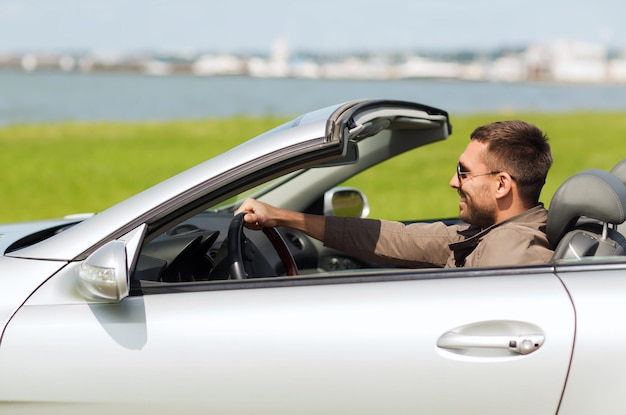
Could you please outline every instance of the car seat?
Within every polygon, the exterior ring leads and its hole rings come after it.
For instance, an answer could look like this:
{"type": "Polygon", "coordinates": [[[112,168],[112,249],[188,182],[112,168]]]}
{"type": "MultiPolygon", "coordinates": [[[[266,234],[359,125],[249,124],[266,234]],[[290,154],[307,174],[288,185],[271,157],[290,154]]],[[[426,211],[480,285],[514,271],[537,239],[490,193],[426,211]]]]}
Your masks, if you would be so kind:
{"type": "MultiPolygon", "coordinates": [[[[611,173],[618,177],[622,182],[626,184],[626,158],[615,165],[611,171],[611,173]]],[[[617,229],[621,234],[626,236],[626,222],[618,226],[617,229]]]]}
{"type": "Polygon", "coordinates": [[[557,261],[568,259],[580,259],[584,257],[595,257],[618,256],[626,255],[626,239],[614,228],[626,220],[626,185],[613,174],[599,169],[590,169],[577,174],[569,178],[557,189],[550,203],[547,222],[547,235],[550,242],[556,247],[552,260],[557,261]]]}
{"type": "Polygon", "coordinates": [[[618,163],[612,168],[611,173],[618,177],[620,180],[626,184],[626,158],[618,163]]]}

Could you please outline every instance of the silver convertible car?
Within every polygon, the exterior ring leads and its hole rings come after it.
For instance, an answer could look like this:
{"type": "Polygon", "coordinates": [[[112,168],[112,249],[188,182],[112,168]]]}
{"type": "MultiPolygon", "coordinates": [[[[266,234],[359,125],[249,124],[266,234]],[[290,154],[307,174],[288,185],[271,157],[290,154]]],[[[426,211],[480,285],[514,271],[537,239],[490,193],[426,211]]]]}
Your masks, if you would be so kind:
{"type": "Polygon", "coordinates": [[[626,243],[618,225],[626,219],[626,186],[618,177],[623,168],[610,172],[594,169],[577,173],[559,187],[550,204],[547,234],[557,248],[549,264],[485,269],[403,269],[363,261],[327,247],[292,229],[269,229],[259,233],[244,228],[235,210],[248,195],[287,209],[329,215],[367,216],[369,203],[363,191],[342,185],[347,179],[394,156],[447,138],[452,132],[447,112],[417,103],[387,100],[360,100],[329,107],[303,115],[91,217],[0,225],[0,414],[360,414],[622,414],[626,412],[626,334],[620,333],[626,311],[626,243]]]}

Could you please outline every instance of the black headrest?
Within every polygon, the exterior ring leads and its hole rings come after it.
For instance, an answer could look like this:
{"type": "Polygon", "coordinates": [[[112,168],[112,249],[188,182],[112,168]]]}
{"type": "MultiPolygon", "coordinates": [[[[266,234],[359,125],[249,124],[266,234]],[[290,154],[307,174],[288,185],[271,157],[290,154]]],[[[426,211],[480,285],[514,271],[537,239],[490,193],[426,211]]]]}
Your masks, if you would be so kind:
{"type": "Polygon", "coordinates": [[[558,188],[553,197],[550,204],[547,222],[547,237],[555,247],[558,242],[569,229],[582,216],[611,224],[620,224],[626,220],[626,185],[612,173],[597,169],[590,169],[577,174],[568,179],[558,188]]]}
{"type": "Polygon", "coordinates": [[[615,165],[611,171],[611,173],[618,177],[623,182],[626,184],[626,159],[623,160],[615,165]]]}

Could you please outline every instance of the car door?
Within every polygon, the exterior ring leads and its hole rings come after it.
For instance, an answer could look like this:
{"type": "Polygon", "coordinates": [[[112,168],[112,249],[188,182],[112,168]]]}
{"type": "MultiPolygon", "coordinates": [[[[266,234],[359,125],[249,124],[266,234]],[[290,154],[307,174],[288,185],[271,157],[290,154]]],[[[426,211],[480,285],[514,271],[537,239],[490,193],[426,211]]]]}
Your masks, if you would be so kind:
{"type": "Polygon", "coordinates": [[[626,397],[623,392],[626,387],[626,360],[623,356],[626,342],[626,334],[621,330],[626,312],[626,262],[624,257],[602,258],[589,257],[578,261],[557,265],[557,272],[567,288],[576,309],[577,324],[576,345],[566,389],[561,407],[561,414],[595,413],[610,414],[623,414],[626,410],[626,397]]]}
{"type": "Polygon", "coordinates": [[[130,297],[117,304],[89,304],[53,295],[69,285],[70,270],[52,279],[16,313],[5,333],[0,350],[0,395],[3,402],[11,401],[14,407],[56,409],[69,413],[106,413],[112,410],[146,410],[149,414],[194,413],[264,414],[379,413],[556,414],[571,358],[575,326],[573,307],[560,281],[545,266],[514,270],[364,271],[322,276],[144,286],[143,294],[130,297]]]}

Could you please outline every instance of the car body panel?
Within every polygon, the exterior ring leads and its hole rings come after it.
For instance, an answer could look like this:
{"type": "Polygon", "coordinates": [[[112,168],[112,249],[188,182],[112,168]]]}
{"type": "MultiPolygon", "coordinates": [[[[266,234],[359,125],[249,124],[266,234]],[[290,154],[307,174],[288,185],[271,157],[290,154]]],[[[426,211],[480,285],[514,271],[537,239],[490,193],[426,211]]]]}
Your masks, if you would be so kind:
{"type": "Polygon", "coordinates": [[[558,270],[558,275],[563,281],[572,299],[576,312],[576,340],[570,373],[561,408],[560,414],[600,413],[605,414],[621,414],[626,406],[626,397],[623,392],[626,388],[626,359],[624,359],[624,350],[626,343],[626,333],[623,329],[626,312],[626,263],[611,265],[601,265],[587,264],[585,272],[581,272],[580,266],[565,266],[558,270]]]}
{"type": "Polygon", "coordinates": [[[151,401],[151,414],[167,413],[180,402],[180,408],[228,413],[394,413],[484,413],[489,411],[512,413],[556,413],[566,378],[574,337],[574,313],[569,297],[558,279],[545,269],[520,275],[477,277],[460,272],[442,279],[440,273],[423,272],[418,277],[404,272],[370,277],[371,281],[334,280],[329,276],[293,284],[287,278],[265,288],[236,287],[239,282],[229,282],[233,289],[155,294],[129,298],[118,304],[52,304],[36,295],[17,313],[8,329],[0,351],[0,402],[10,396],[16,406],[53,402],[58,409],[131,407],[151,401]],[[512,334],[529,325],[539,328],[546,342],[532,354],[521,355],[501,350],[482,349],[448,350],[437,347],[437,340],[447,332],[477,323],[489,328],[483,335],[512,334]],[[27,390],[18,386],[26,382],[31,386],[27,390]],[[58,383],[58,373],[63,373],[64,381],[58,383]]]}
{"type": "Polygon", "coordinates": [[[0,257],[0,269],[2,269],[2,274],[0,274],[0,339],[6,325],[13,315],[36,289],[65,265],[67,264],[63,262],[43,261],[34,261],[14,258],[0,257]],[[18,278],[6,278],[9,276],[18,276],[18,278]]]}

